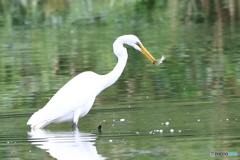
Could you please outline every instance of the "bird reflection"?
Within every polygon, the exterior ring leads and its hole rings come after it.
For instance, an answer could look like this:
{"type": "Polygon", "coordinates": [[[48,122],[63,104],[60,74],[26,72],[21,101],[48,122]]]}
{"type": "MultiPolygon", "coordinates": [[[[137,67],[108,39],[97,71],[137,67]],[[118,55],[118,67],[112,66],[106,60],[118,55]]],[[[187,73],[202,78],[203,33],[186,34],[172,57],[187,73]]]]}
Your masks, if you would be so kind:
{"type": "Polygon", "coordinates": [[[103,160],[107,158],[103,157],[97,153],[96,147],[94,146],[96,138],[95,134],[87,133],[82,133],[77,130],[75,130],[72,132],[54,132],[48,131],[41,129],[36,129],[38,130],[33,130],[30,132],[28,132],[29,137],[29,141],[30,141],[39,148],[46,150],[51,156],[59,160],[80,160],[78,159],[85,160],[103,160]]]}

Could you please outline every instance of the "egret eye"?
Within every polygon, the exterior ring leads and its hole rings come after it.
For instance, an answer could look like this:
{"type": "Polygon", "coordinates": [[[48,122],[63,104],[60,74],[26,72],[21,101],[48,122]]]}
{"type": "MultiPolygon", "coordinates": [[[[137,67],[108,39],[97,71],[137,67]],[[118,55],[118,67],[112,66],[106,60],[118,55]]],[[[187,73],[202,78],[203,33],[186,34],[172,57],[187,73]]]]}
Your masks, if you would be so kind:
{"type": "Polygon", "coordinates": [[[136,42],[136,46],[137,45],[140,47],[141,44],[138,42],[136,42]]]}

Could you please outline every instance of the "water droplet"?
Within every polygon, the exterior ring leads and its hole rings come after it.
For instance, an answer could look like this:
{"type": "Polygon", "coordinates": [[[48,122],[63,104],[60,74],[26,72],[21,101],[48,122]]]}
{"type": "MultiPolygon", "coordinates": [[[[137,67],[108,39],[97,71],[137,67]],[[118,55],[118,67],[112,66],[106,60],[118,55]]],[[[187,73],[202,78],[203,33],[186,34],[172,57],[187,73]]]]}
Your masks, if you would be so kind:
{"type": "Polygon", "coordinates": [[[125,121],[125,119],[120,119],[120,121],[125,121]]]}

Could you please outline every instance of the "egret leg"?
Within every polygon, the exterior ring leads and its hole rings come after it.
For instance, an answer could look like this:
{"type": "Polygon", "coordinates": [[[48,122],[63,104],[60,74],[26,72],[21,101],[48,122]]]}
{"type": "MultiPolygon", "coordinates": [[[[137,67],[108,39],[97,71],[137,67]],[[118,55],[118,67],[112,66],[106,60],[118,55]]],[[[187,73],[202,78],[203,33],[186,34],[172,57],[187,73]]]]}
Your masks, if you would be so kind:
{"type": "Polygon", "coordinates": [[[82,109],[77,110],[74,114],[73,123],[72,127],[75,128],[79,127],[78,126],[78,121],[81,114],[82,109]]]}
{"type": "Polygon", "coordinates": [[[78,126],[74,121],[72,125],[73,130],[77,130],[78,128],[77,129],[78,126]]]}

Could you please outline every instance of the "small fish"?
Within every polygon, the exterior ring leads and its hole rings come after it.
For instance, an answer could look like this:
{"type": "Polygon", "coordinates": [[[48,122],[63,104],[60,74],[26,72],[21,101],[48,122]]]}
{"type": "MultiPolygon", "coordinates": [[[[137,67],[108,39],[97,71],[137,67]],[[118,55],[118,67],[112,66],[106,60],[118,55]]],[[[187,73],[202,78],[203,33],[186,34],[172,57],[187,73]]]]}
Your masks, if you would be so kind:
{"type": "Polygon", "coordinates": [[[163,62],[163,61],[166,57],[162,55],[161,59],[157,59],[152,63],[156,66],[157,66],[163,62]]]}

